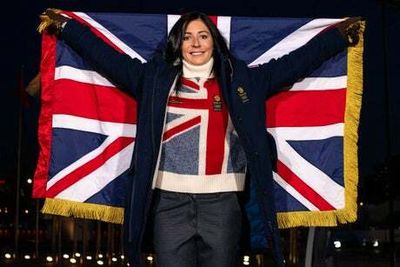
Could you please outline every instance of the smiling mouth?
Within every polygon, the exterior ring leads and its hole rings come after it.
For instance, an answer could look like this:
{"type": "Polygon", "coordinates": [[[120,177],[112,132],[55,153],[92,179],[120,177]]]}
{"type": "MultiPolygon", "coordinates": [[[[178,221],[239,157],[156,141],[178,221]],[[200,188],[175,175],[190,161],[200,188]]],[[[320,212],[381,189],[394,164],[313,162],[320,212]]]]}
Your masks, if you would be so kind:
{"type": "Polygon", "coordinates": [[[196,56],[204,54],[205,53],[201,51],[197,51],[195,52],[190,52],[190,55],[196,56]]]}

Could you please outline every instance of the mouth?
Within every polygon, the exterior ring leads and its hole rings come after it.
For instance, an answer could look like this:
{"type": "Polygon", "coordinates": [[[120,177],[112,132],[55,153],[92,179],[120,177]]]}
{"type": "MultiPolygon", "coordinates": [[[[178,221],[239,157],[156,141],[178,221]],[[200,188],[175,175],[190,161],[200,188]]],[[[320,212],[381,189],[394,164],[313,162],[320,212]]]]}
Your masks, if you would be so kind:
{"type": "Polygon", "coordinates": [[[188,53],[193,56],[199,56],[204,54],[204,52],[202,51],[195,51],[188,53]]]}

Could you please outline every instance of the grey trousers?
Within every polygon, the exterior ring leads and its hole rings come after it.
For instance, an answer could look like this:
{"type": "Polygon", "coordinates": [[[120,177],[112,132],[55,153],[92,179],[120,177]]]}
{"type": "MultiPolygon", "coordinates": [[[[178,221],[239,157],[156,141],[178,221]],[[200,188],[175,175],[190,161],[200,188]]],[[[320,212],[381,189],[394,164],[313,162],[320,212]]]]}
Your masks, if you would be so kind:
{"type": "Polygon", "coordinates": [[[234,266],[236,262],[241,229],[241,209],[235,192],[203,194],[193,194],[179,193],[156,190],[154,210],[154,237],[153,237],[157,263],[157,267],[230,267],[234,266]]]}

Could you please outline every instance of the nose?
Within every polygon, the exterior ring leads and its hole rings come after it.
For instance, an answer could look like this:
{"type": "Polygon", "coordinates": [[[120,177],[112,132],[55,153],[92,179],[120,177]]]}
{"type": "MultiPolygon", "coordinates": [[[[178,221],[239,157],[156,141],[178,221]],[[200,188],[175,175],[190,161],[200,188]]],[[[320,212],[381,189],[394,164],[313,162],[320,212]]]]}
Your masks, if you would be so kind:
{"type": "Polygon", "coordinates": [[[192,46],[195,47],[199,47],[200,45],[199,38],[195,38],[191,39],[194,40],[192,42],[192,46]]]}

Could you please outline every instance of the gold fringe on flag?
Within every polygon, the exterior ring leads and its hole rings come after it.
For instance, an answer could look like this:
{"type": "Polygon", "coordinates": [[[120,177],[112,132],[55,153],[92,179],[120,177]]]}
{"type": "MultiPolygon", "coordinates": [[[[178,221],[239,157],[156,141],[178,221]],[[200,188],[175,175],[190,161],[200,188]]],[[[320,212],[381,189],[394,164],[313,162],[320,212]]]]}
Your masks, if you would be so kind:
{"type": "Polygon", "coordinates": [[[360,22],[359,41],[356,46],[348,47],[347,62],[347,86],[346,97],[345,118],[344,141],[344,150],[343,154],[344,162],[345,205],[344,209],[329,211],[282,212],[277,214],[278,226],[281,228],[287,228],[301,226],[336,226],[340,223],[354,222],[357,218],[357,198],[358,176],[358,129],[362,99],[363,81],[363,55],[365,22],[360,22]]]}
{"type": "Polygon", "coordinates": [[[77,218],[98,220],[100,221],[119,224],[123,224],[124,208],[118,207],[114,207],[105,205],[79,202],[61,199],[46,198],[44,205],[41,211],[46,214],[59,215],[69,217],[73,217],[77,218]]]}

